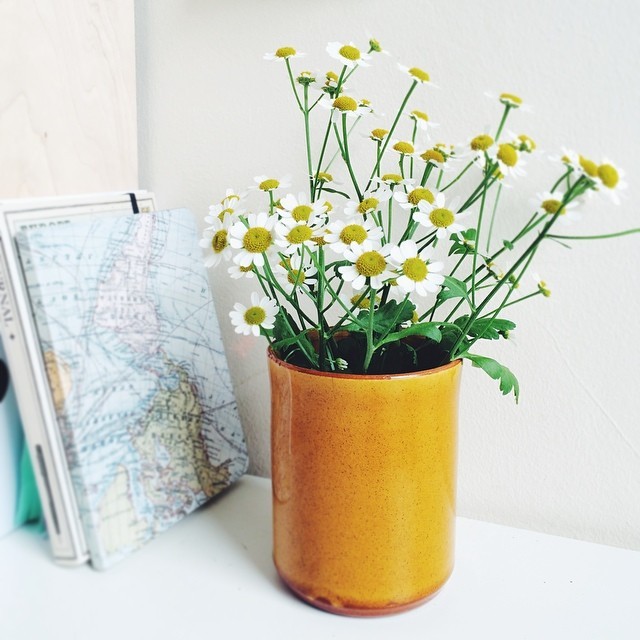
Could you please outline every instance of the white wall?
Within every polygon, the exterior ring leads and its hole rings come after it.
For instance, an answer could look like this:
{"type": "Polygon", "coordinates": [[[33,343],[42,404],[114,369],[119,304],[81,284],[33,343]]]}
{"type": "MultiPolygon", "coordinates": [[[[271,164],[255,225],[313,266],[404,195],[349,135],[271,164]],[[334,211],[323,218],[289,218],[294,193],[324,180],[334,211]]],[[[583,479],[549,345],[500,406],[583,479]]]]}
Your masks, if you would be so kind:
{"type": "Polygon", "coordinates": [[[0,197],[47,196],[135,188],[137,184],[137,155],[133,3],[129,0],[95,0],[91,3],[72,0],[3,0],[0,4],[0,181],[0,197]]]}
{"type": "MultiPolygon", "coordinates": [[[[515,112],[511,129],[531,135],[548,156],[564,144],[598,160],[607,154],[627,170],[632,194],[640,172],[637,63],[640,53],[636,29],[640,13],[634,0],[580,3],[514,0],[440,2],[396,0],[294,2],[290,0],[218,2],[208,0],[136,1],[141,186],[154,189],[162,206],[186,205],[203,214],[228,186],[243,188],[258,174],[298,173],[296,188],[303,188],[304,160],[302,128],[281,66],[260,60],[263,53],[290,44],[309,54],[300,67],[322,70],[336,66],[323,50],[328,41],[345,39],[364,44],[369,30],[405,64],[425,67],[442,89],[425,91],[412,103],[442,124],[437,138],[455,143],[495,125],[500,109],[482,94],[487,90],[516,92],[535,108],[533,114],[515,112]]],[[[463,515],[616,545],[640,549],[640,395],[639,391],[640,235],[612,241],[576,243],[571,251],[553,244],[546,245],[535,266],[552,287],[553,296],[516,309],[510,316],[517,323],[516,344],[491,345],[485,352],[494,353],[518,375],[523,392],[520,406],[500,395],[494,382],[477,370],[465,366],[461,418],[459,511],[463,515]]],[[[241,288],[222,271],[214,273],[213,284],[255,472],[269,473],[269,400],[263,342],[238,338],[229,328],[227,313],[234,302],[247,297],[248,287],[241,288]]],[[[363,70],[354,85],[361,95],[380,101],[383,111],[391,115],[406,84],[390,60],[377,58],[374,69],[363,70]],[[369,81],[384,78],[377,87],[369,81]]],[[[631,198],[618,208],[593,201],[573,231],[590,235],[639,225],[636,205],[631,198]]],[[[507,194],[506,218],[524,214],[529,196],[548,187],[552,174],[542,161],[530,164],[530,175],[522,188],[507,194]]]]}

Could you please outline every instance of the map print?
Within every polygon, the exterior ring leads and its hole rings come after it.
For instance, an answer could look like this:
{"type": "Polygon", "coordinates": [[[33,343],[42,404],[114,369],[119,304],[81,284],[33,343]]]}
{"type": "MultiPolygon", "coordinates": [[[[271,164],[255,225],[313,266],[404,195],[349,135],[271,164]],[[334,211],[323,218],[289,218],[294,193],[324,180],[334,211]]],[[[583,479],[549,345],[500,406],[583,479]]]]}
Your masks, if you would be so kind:
{"type": "Polygon", "coordinates": [[[93,566],[104,569],[140,546],[224,489],[247,470],[247,454],[206,272],[198,244],[198,228],[191,213],[184,209],[144,214],[105,214],[21,229],[16,237],[51,390],[51,396],[78,501],[93,566]]]}

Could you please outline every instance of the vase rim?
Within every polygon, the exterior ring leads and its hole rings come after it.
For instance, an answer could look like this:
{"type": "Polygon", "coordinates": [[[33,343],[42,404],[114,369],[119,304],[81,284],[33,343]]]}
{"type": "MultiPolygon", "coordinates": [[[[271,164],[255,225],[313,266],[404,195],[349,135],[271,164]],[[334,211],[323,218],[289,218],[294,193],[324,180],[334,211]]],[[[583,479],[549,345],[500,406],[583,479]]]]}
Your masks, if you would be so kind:
{"type": "Polygon", "coordinates": [[[435,374],[445,370],[462,364],[462,359],[458,358],[436,368],[428,369],[417,371],[402,373],[370,374],[361,374],[343,373],[332,371],[323,371],[302,367],[288,363],[278,357],[270,346],[266,349],[268,358],[278,365],[300,373],[315,376],[347,379],[368,380],[381,380],[401,378],[418,377],[435,374]]]}

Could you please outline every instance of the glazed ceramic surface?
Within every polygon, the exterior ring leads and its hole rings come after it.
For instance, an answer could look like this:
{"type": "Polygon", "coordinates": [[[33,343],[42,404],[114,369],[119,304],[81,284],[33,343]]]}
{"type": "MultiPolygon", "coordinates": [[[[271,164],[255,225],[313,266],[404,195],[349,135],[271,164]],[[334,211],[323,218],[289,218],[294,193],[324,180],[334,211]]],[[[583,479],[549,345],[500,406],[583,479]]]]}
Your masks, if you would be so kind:
{"type": "Polygon", "coordinates": [[[294,592],[311,604],[334,612],[356,615],[378,615],[410,608],[434,595],[447,580],[453,568],[454,544],[457,423],[457,402],[461,367],[460,360],[430,371],[390,376],[361,376],[318,372],[287,365],[270,352],[269,361],[272,392],[272,456],[274,539],[274,560],[280,576],[294,592]]]}

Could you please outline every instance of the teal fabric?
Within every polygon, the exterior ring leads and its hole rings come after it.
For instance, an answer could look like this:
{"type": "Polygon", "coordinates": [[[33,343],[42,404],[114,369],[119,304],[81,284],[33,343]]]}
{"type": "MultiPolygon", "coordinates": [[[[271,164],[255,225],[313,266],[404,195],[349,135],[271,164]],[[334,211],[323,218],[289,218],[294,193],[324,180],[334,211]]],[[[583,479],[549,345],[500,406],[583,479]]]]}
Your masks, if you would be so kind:
{"type": "Polygon", "coordinates": [[[37,522],[41,528],[45,528],[42,516],[42,509],[28,450],[24,444],[23,446],[20,460],[19,475],[19,488],[16,507],[16,527],[29,523],[37,522]]]}

